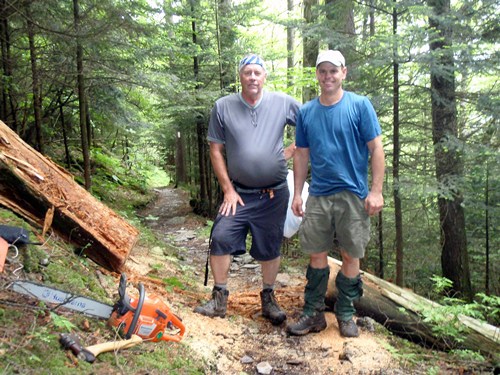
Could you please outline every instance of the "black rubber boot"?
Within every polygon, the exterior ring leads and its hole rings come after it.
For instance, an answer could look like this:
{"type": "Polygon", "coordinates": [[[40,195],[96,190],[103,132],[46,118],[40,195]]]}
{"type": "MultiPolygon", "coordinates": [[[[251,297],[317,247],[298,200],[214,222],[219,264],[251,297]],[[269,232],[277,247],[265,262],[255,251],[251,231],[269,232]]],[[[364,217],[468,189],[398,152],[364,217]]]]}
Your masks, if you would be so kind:
{"type": "Polygon", "coordinates": [[[338,295],[334,310],[338,322],[341,335],[345,337],[356,337],[360,335],[357,327],[353,320],[353,316],[355,312],[353,301],[357,300],[361,297],[363,293],[361,276],[359,275],[354,278],[348,278],[339,271],[335,281],[338,295]]]}
{"type": "Polygon", "coordinates": [[[324,312],[318,312],[313,316],[302,315],[298,321],[294,324],[287,326],[287,333],[291,335],[301,336],[310,333],[315,332],[319,332],[327,328],[327,323],[325,317],[324,312]]]}
{"type": "Polygon", "coordinates": [[[330,268],[317,269],[309,266],[306,273],[307,282],[304,294],[304,306],[302,314],[298,322],[287,327],[287,332],[292,335],[304,335],[313,332],[318,332],[325,329],[327,325],[324,314],[325,306],[325,297],[327,289],[330,270],[330,268]]]}
{"type": "Polygon", "coordinates": [[[341,320],[337,318],[340,334],[344,337],[358,337],[359,335],[358,327],[357,326],[352,318],[348,320],[341,320]]]}
{"type": "Polygon", "coordinates": [[[273,289],[265,289],[260,292],[261,300],[262,312],[262,316],[266,318],[274,325],[279,325],[286,320],[286,313],[281,309],[276,300],[273,289]]]}
{"type": "Polygon", "coordinates": [[[229,292],[228,290],[224,290],[220,288],[214,287],[212,291],[212,299],[205,304],[194,309],[194,312],[207,316],[212,317],[220,317],[224,318],[226,313],[227,308],[227,304],[229,292]]]}

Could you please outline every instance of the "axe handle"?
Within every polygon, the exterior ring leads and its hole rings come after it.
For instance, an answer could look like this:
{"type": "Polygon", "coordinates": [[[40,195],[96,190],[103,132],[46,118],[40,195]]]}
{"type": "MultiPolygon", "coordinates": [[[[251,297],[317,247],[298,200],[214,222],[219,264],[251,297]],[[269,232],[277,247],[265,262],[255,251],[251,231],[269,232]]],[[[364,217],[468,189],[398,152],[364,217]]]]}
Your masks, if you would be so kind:
{"type": "Polygon", "coordinates": [[[132,335],[130,339],[126,340],[122,340],[109,342],[98,344],[84,348],[84,351],[91,353],[95,357],[104,352],[114,351],[116,350],[129,348],[138,344],[144,340],[140,336],[136,335],[132,335]]]}

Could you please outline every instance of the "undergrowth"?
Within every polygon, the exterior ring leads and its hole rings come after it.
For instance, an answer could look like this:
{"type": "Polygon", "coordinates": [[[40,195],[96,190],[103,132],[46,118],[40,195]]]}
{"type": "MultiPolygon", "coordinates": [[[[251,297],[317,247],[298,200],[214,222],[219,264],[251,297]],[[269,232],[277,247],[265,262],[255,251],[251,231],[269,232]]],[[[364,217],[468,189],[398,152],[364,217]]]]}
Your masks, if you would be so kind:
{"type": "MultiPolygon", "coordinates": [[[[107,325],[105,320],[90,318],[78,313],[55,310],[44,303],[12,292],[1,296],[0,311],[0,374],[137,374],[141,373],[158,374],[204,374],[207,365],[185,344],[170,342],[146,343],[124,350],[100,354],[93,364],[78,359],[67,350],[63,349],[59,341],[60,334],[72,332],[78,336],[83,346],[91,345],[120,339],[115,331],[107,325]]],[[[0,207],[0,224],[24,228],[29,232],[32,241],[41,241],[41,245],[28,245],[19,248],[17,254],[9,250],[5,272],[0,275],[1,290],[8,288],[9,280],[29,278],[62,290],[89,297],[112,305],[115,301],[104,286],[117,286],[114,277],[110,274],[101,272],[101,268],[81,254],[81,249],[75,248],[51,231],[43,238],[41,234],[41,228],[32,225],[9,210],[0,207]]],[[[92,193],[139,229],[141,234],[138,245],[151,247],[158,246],[163,247],[167,256],[175,256],[177,250],[160,242],[148,228],[143,226],[134,212],[145,205],[155,197],[148,183],[152,171],[141,171],[125,168],[111,156],[101,151],[93,154],[94,169],[92,193]]],[[[170,278],[165,280],[166,289],[190,284],[186,281],[170,278]]],[[[154,170],[156,175],[162,171],[154,170]]],[[[169,181],[164,177],[163,182],[169,181]]]]}

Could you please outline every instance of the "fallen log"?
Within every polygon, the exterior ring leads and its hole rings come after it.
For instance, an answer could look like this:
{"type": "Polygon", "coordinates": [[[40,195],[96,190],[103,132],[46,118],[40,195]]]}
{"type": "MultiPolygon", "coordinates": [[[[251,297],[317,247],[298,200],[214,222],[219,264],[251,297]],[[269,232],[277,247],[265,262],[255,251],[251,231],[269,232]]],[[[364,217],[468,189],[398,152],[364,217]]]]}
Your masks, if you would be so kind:
{"type": "MultiPolygon", "coordinates": [[[[500,362],[500,329],[496,327],[466,316],[459,316],[457,324],[461,324],[465,328],[463,341],[458,342],[449,337],[445,338],[437,336],[434,332],[430,323],[425,321],[421,313],[425,309],[441,307],[437,303],[427,299],[368,273],[363,271],[362,276],[364,292],[363,297],[355,303],[358,316],[369,316],[395,334],[425,346],[445,351],[452,349],[467,349],[480,352],[497,364],[500,362]]],[[[330,274],[329,285],[326,296],[325,302],[327,306],[333,309],[337,296],[335,285],[335,278],[340,269],[342,262],[329,257],[330,274]]]]}
{"type": "Polygon", "coordinates": [[[62,237],[82,248],[80,252],[107,269],[113,271],[120,271],[137,240],[139,234],[138,230],[93,196],[73,180],[72,175],[61,167],[32,148],[22,140],[6,125],[0,121],[0,204],[16,213],[46,231],[50,226],[62,237]]]}

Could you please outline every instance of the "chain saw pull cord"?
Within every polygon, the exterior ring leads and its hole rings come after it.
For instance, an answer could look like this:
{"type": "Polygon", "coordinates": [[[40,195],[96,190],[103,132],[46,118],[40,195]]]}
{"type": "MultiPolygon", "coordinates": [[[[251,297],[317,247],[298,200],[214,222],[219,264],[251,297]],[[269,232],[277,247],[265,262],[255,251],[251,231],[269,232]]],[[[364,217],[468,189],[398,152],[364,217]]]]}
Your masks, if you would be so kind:
{"type": "Polygon", "coordinates": [[[145,340],[158,341],[162,340],[179,342],[182,338],[185,332],[185,328],[180,318],[173,314],[165,303],[158,297],[154,295],[147,296],[142,283],[138,283],[139,299],[133,298],[126,294],[127,280],[126,275],[122,272],[118,291],[119,295],[119,301],[114,305],[112,314],[108,322],[109,325],[117,328],[126,339],[130,339],[134,334],[139,336],[145,340]]]}

